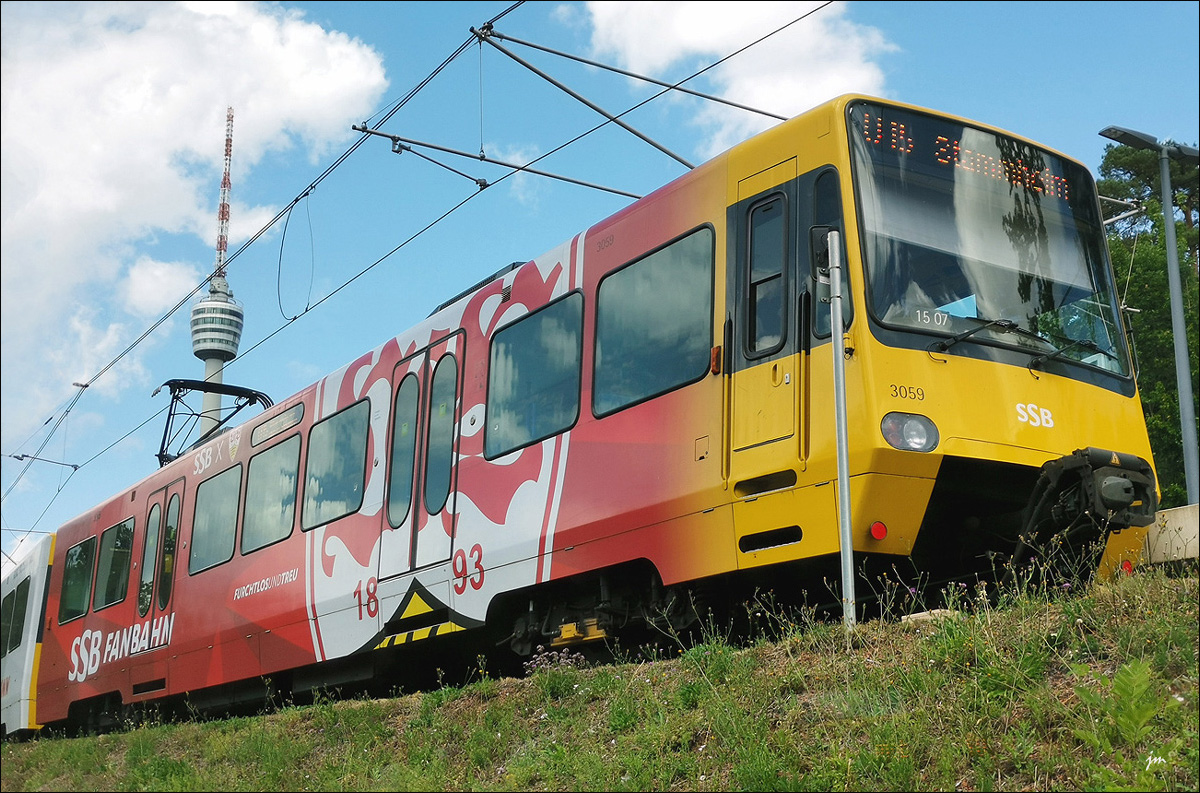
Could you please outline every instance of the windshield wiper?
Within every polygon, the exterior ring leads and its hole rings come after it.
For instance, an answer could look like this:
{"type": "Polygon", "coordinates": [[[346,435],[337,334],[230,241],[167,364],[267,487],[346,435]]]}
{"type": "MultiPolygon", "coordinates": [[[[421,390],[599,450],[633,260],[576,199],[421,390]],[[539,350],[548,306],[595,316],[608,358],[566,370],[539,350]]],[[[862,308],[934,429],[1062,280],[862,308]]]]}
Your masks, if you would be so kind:
{"type": "Polygon", "coordinates": [[[927,348],[929,352],[937,351],[944,352],[957,343],[979,332],[989,328],[996,328],[1005,333],[1012,332],[1039,340],[1047,344],[1052,344],[1049,340],[1039,334],[1024,328],[1012,320],[1000,318],[986,321],[976,318],[967,318],[983,323],[976,327],[950,337],[933,343],[927,348]]]}
{"type": "Polygon", "coordinates": [[[1119,360],[1115,355],[1099,346],[1094,340],[1085,338],[1072,341],[1068,344],[1057,348],[1052,352],[1040,355],[1031,359],[1027,366],[1032,373],[1034,368],[1039,367],[1048,361],[1056,359],[1071,350],[1080,347],[1094,353],[1099,353],[1113,360],[1119,360]]]}

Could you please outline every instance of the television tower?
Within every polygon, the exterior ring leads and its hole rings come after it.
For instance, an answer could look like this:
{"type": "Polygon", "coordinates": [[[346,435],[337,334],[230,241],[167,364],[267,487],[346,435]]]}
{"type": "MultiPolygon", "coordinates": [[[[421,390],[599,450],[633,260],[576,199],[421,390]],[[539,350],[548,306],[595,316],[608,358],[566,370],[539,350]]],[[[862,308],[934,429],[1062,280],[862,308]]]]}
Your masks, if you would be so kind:
{"type": "MultiPolygon", "coordinates": [[[[236,357],[243,325],[244,315],[242,306],[233,299],[233,294],[225,278],[225,261],[230,210],[229,202],[233,120],[233,107],[227,109],[227,119],[224,158],[224,170],[220,188],[220,202],[218,210],[218,232],[214,272],[210,279],[209,294],[194,303],[191,313],[191,330],[194,355],[205,362],[205,381],[220,385],[223,381],[223,365],[236,357]]],[[[215,428],[221,419],[222,397],[220,393],[204,392],[200,423],[200,437],[204,437],[215,428]]]]}

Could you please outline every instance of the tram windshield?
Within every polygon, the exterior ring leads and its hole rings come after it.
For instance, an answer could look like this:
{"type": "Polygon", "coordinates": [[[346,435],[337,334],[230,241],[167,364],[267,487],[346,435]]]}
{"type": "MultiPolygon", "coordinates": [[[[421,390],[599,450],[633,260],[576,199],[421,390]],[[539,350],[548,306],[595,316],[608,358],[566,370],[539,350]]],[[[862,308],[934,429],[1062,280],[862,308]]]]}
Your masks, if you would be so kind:
{"type": "Polygon", "coordinates": [[[1023,141],[940,118],[875,104],[859,103],[850,108],[849,123],[870,314],[884,326],[942,337],[942,347],[961,341],[1017,347],[1039,356],[1088,365],[1127,377],[1130,371],[1092,179],[1084,168],[1023,141]]]}

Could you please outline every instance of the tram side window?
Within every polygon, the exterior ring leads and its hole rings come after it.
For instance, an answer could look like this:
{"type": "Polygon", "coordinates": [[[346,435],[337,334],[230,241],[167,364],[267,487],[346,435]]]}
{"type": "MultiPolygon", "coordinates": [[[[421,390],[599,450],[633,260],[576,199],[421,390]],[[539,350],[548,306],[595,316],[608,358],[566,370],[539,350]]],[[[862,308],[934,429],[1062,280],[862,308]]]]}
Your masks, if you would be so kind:
{"type": "Polygon", "coordinates": [[[600,417],[702,378],[709,370],[713,322],[714,234],[706,227],[606,276],[599,286],[596,311],[596,350],[594,368],[593,411],[600,417]]]}
{"type": "Polygon", "coordinates": [[[784,340],[785,315],[784,290],[784,266],[787,254],[787,228],[784,198],[779,196],[753,207],[750,214],[749,235],[748,335],[751,353],[758,355],[769,353],[779,349],[784,340]]]}
{"type": "Polygon", "coordinates": [[[579,416],[581,370],[583,294],[574,292],[513,322],[494,335],[490,352],[485,441],[485,458],[490,459],[552,436],[572,426],[579,416]]]}
{"type": "Polygon", "coordinates": [[[95,559],[96,537],[93,536],[68,549],[65,556],[63,578],[58,617],[60,624],[77,618],[86,614],[92,591],[93,564],[95,559]]]}
{"type": "Polygon", "coordinates": [[[157,568],[159,539],[162,513],[161,506],[156,502],[152,507],[147,519],[141,573],[138,592],[138,608],[139,616],[145,617],[151,606],[154,588],[155,572],[157,568]]]}
{"type": "Polygon", "coordinates": [[[287,440],[261,452],[250,460],[247,477],[245,513],[240,551],[245,554],[283,539],[290,535],[293,527],[299,471],[300,435],[294,435],[287,440]]]}
{"type": "Polygon", "coordinates": [[[30,585],[30,577],[26,576],[14,589],[4,596],[0,609],[1,614],[0,619],[0,657],[20,647],[24,630],[30,585]]]}
{"type": "Polygon", "coordinates": [[[188,569],[191,575],[229,560],[233,554],[237,523],[241,481],[241,465],[236,465],[200,484],[197,489],[188,569]]]}
{"type": "Polygon", "coordinates": [[[93,606],[96,611],[124,600],[127,595],[134,529],[134,519],[130,518],[106,530],[101,536],[99,548],[99,555],[93,606]]]}
{"type": "Polygon", "coordinates": [[[365,483],[367,439],[370,413],[369,400],[363,400],[313,426],[309,436],[302,516],[302,529],[307,530],[357,511],[363,502],[365,483]]]}

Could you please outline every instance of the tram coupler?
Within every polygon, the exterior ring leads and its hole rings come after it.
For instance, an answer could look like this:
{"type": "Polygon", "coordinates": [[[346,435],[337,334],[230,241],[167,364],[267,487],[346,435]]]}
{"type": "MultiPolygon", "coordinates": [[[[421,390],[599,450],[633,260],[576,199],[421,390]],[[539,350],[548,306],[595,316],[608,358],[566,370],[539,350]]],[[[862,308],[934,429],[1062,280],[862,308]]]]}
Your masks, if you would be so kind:
{"type": "Polygon", "coordinates": [[[1092,447],[1088,447],[1042,465],[1040,477],[1026,509],[1022,537],[1035,536],[1046,520],[1060,528],[1069,527],[1086,513],[1105,533],[1119,531],[1125,528],[1147,526],[1154,523],[1158,501],[1154,471],[1147,461],[1135,455],[1092,447]]]}
{"type": "MultiPolygon", "coordinates": [[[[1088,447],[1043,464],[1040,475],[1023,513],[1022,525],[1011,559],[1016,566],[1023,566],[1037,558],[1043,570],[1041,575],[1087,579],[1097,572],[1110,536],[1132,527],[1144,527],[1154,523],[1158,501],[1155,474],[1147,461],[1135,455],[1088,447]]],[[[1009,580],[1016,570],[1010,566],[1004,580],[1009,580]]]]}

